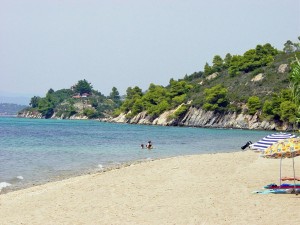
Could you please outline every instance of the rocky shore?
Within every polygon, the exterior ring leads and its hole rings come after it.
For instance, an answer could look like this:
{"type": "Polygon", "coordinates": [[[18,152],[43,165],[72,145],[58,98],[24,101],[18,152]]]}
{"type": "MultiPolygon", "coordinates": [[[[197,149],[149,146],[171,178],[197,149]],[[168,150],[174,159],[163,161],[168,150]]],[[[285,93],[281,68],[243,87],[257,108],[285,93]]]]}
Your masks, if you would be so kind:
{"type": "MultiPolygon", "coordinates": [[[[281,123],[273,121],[269,121],[261,120],[258,113],[251,115],[242,112],[240,113],[233,112],[224,114],[217,113],[212,111],[207,111],[193,107],[190,107],[185,114],[180,117],[176,119],[172,119],[172,116],[177,109],[167,111],[162,114],[158,117],[154,118],[145,111],[138,114],[132,118],[127,118],[126,114],[122,113],[117,117],[109,117],[98,119],[101,121],[106,122],[121,123],[138,124],[149,125],[172,126],[202,127],[219,128],[246,129],[265,130],[292,131],[292,125],[287,123],[281,123]]],[[[18,117],[29,118],[42,118],[41,114],[37,112],[24,111],[18,115],[18,117]]],[[[67,119],[83,120],[88,119],[86,116],[76,114],[67,119]]],[[[54,114],[50,119],[62,119],[54,114]]]]}
{"type": "Polygon", "coordinates": [[[173,126],[203,127],[218,128],[248,129],[265,130],[274,130],[287,131],[292,130],[292,125],[287,123],[277,123],[274,121],[261,121],[258,114],[250,115],[242,113],[238,113],[234,112],[225,114],[216,113],[212,111],[206,111],[192,107],[191,106],[185,115],[178,119],[170,119],[170,117],[174,112],[175,110],[165,112],[158,117],[154,119],[145,112],[142,112],[130,119],[126,118],[126,114],[121,114],[115,118],[107,118],[102,121],[121,123],[138,124],[150,125],[173,126]]]}

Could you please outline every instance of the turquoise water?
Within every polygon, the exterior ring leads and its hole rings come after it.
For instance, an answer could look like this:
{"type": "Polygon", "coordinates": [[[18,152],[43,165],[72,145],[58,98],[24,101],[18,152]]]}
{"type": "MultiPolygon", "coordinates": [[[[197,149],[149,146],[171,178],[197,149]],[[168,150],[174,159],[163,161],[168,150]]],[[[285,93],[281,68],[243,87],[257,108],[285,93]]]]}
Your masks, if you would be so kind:
{"type": "Polygon", "coordinates": [[[141,160],[146,160],[176,156],[207,153],[241,151],[240,147],[250,140],[254,142],[271,132],[265,131],[259,131],[224,129],[190,128],[184,127],[172,127],[137,125],[107,123],[95,121],[53,120],[10,118],[0,117],[0,189],[11,183],[10,188],[18,188],[29,185],[45,182],[91,171],[99,170],[119,164],[141,160]],[[146,144],[151,139],[155,149],[149,150],[140,148],[141,143],[146,144]]]}

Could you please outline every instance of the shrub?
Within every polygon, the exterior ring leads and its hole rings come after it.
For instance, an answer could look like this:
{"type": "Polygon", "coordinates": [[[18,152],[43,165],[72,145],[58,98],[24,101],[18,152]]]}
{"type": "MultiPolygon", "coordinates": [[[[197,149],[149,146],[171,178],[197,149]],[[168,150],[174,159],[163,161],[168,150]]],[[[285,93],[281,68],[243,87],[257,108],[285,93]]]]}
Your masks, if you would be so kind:
{"type": "Polygon", "coordinates": [[[220,85],[220,84],[208,89],[205,89],[204,93],[205,97],[204,103],[203,105],[203,109],[208,111],[212,111],[223,112],[227,107],[229,103],[227,96],[228,90],[220,85]]]}
{"type": "Polygon", "coordinates": [[[293,103],[289,101],[285,101],[280,104],[280,111],[281,117],[280,117],[282,121],[284,121],[292,123],[296,122],[296,120],[297,106],[293,103]]]}
{"type": "Polygon", "coordinates": [[[260,97],[254,96],[250,96],[252,97],[249,97],[247,104],[248,108],[248,112],[250,115],[254,115],[257,111],[258,110],[261,108],[261,102],[259,98],[260,97]]]}
{"type": "Polygon", "coordinates": [[[97,117],[97,113],[95,109],[93,108],[87,108],[83,110],[83,114],[89,118],[93,118],[97,117]]]}

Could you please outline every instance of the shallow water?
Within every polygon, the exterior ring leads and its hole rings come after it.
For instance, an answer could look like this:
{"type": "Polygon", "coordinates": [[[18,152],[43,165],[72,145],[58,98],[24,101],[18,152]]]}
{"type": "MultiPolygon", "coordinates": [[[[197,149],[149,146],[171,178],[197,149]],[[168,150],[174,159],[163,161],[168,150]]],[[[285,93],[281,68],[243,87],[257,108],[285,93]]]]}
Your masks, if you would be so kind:
{"type": "Polygon", "coordinates": [[[240,147],[250,140],[254,142],[270,133],[269,131],[259,131],[224,129],[190,128],[186,127],[172,127],[137,125],[107,123],[96,121],[52,120],[14,118],[0,117],[0,188],[18,188],[62,178],[91,171],[100,170],[119,164],[141,160],[145,160],[184,155],[224,152],[241,151],[240,147]],[[155,149],[149,150],[140,148],[141,143],[146,144],[150,139],[155,149]],[[7,187],[7,183],[12,185],[7,187]]]}

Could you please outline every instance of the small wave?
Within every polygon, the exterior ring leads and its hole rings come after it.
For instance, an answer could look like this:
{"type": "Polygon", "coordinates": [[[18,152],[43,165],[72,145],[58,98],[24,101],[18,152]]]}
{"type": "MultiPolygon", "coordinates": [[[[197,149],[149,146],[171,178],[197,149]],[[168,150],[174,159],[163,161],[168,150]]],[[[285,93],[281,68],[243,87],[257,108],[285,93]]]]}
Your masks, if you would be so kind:
{"type": "Polygon", "coordinates": [[[2,189],[7,187],[11,186],[11,184],[6,182],[0,182],[0,193],[2,189]]]}
{"type": "Polygon", "coordinates": [[[15,178],[22,180],[24,179],[23,176],[18,176],[15,178]]]}
{"type": "Polygon", "coordinates": [[[98,168],[102,170],[103,169],[103,165],[102,164],[98,164],[98,168]]]}

